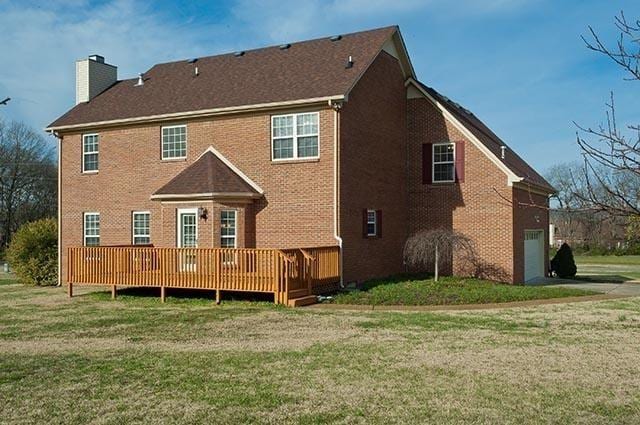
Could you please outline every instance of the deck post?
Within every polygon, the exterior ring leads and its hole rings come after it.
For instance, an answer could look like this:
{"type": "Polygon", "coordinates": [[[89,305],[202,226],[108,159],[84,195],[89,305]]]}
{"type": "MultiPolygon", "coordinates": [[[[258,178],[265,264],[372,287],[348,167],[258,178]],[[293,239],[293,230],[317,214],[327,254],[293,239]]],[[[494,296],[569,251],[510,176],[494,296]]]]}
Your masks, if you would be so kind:
{"type": "Polygon", "coordinates": [[[166,293],[165,286],[161,286],[160,289],[160,294],[161,302],[164,303],[166,298],[166,293]]]}
{"type": "Polygon", "coordinates": [[[72,298],[73,296],[73,284],[71,282],[67,282],[67,293],[69,298],[72,298]]]}
{"type": "Polygon", "coordinates": [[[219,288],[217,289],[216,290],[216,305],[220,305],[221,301],[220,299],[221,295],[221,292],[219,288]]]}
{"type": "Polygon", "coordinates": [[[117,289],[116,285],[112,285],[111,290],[111,298],[114,299],[116,298],[117,292],[116,294],[117,289]]]}

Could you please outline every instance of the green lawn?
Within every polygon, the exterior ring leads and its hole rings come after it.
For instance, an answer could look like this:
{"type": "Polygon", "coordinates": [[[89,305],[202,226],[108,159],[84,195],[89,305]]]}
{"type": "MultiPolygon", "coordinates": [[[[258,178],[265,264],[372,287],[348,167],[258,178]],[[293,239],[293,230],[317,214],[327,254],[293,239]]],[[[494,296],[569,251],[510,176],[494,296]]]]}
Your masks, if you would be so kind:
{"type": "Polygon", "coordinates": [[[484,280],[470,278],[442,277],[436,283],[432,278],[402,277],[388,279],[376,280],[365,283],[360,290],[339,294],[335,297],[334,302],[340,304],[389,305],[443,305],[501,303],[505,302],[587,295],[592,295],[596,293],[571,288],[515,285],[501,284],[484,280]]]}
{"type": "Polygon", "coordinates": [[[631,265],[640,266],[640,256],[635,255],[621,256],[610,255],[606,256],[574,256],[576,263],[583,264],[602,264],[625,265],[631,265]]]}
{"type": "Polygon", "coordinates": [[[156,297],[122,296],[112,302],[106,292],[91,294],[77,287],[78,296],[68,300],[62,288],[34,288],[8,284],[0,285],[0,416],[2,423],[118,424],[123,423],[302,423],[380,424],[399,423],[640,423],[640,298],[498,310],[415,313],[328,311],[313,309],[289,309],[266,304],[226,302],[216,307],[211,298],[189,299],[169,297],[164,305],[156,297]]]}
{"type": "Polygon", "coordinates": [[[622,282],[632,280],[640,280],[640,256],[575,256],[575,260],[578,268],[578,278],[583,280],[594,281],[599,281],[622,282]]]}

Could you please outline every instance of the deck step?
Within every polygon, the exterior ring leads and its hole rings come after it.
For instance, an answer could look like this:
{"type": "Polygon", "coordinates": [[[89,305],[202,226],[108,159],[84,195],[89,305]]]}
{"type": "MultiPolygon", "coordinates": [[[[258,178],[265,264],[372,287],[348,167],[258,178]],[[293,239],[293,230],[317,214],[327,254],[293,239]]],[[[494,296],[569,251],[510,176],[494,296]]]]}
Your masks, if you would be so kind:
{"type": "Polygon", "coordinates": [[[301,288],[303,289],[290,290],[289,293],[289,299],[298,298],[303,297],[309,295],[308,289],[306,288],[301,288]]]}
{"type": "Polygon", "coordinates": [[[314,304],[317,302],[317,297],[314,295],[308,295],[303,297],[295,298],[290,298],[288,301],[288,306],[291,307],[299,307],[314,304]]]}

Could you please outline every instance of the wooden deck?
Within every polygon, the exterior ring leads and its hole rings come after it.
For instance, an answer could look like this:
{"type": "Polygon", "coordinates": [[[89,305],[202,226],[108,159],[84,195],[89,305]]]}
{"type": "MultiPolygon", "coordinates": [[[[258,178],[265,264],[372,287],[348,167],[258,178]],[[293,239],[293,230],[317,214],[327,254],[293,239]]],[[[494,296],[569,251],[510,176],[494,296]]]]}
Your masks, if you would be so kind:
{"type": "Polygon", "coordinates": [[[304,298],[318,293],[329,285],[338,283],[340,279],[339,250],[338,246],[289,249],[232,249],[129,247],[74,247],[68,248],[67,267],[67,280],[69,296],[73,295],[73,285],[110,285],[114,297],[117,286],[159,287],[164,302],[165,288],[183,288],[215,290],[218,303],[221,291],[272,293],[276,303],[290,305],[301,305],[304,298]]]}

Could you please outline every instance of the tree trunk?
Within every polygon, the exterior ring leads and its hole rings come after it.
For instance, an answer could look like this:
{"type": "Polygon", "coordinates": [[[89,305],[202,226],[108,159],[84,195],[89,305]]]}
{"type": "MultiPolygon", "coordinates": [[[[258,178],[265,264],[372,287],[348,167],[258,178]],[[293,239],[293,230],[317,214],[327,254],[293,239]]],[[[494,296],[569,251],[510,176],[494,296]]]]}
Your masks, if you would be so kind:
{"type": "Polygon", "coordinates": [[[435,250],[435,258],[434,277],[434,281],[437,282],[438,282],[438,277],[439,273],[438,272],[439,254],[438,250],[438,246],[436,243],[435,250]]]}

